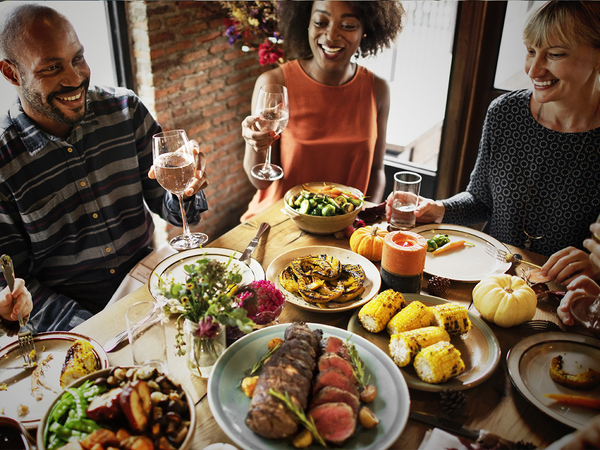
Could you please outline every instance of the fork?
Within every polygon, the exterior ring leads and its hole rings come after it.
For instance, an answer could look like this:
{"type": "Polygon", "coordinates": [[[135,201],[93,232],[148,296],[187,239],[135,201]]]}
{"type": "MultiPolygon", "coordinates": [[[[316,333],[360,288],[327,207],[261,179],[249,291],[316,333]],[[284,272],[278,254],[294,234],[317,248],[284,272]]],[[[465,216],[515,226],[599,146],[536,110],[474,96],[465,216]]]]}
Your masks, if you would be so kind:
{"type": "Polygon", "coordinates": [[[541,269],[541,266],[531,262],[525,261],[519,256],[498,248],[490,243],[488,243],[486,247],[486,253],[498,260],[505,262],[514,262],[527,264],[536,268],[541,269]]]}
{"type": "MultiPolygon", "coordinates": [[[[24,362],[24,366],[29,367],[33,367],[36,365],[37,357],[32,334],[25,326],[21,313],[19,311],[18,316],[18,320],[20,327],[18,334],[18,340],[24,362]]],[[[8,288],[12,293],[14,286],[14,270],[11,258],[5,254],[0,259],[0,263],[8,288]]]]}
{"type": "Polygon", "coordinates": [[[559,325],[554,322],[546,320],[529,320],[531,321],[524,322],[521,326],[521,330],[542,331],[562,331],[559,325]]]}

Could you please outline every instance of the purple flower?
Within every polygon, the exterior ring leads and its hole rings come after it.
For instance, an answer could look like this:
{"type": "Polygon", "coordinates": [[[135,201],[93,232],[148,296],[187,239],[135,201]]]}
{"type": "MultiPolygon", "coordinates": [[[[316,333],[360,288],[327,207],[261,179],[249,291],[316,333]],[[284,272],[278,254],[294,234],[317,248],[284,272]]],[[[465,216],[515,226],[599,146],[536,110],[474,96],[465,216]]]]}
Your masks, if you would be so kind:
{"type": "Polygon", "coordinates": [[[260,280],[252,282],[248,285],[240,289],[238,296],[238,305],[247,310],[247,316],[253,320],[257,325],[264,325],[276,319],[280,314],[284,306],[285,300],[281,292],[277,289],[273,283],[267,280],[260,280]]]}
{"type": "Polygon", "coordinates": [[[197,336],[206,338],[211,339],[215,338],[218,333],[220,329],[219,323],[215,322],[212,316],[207,316],[200,320],[196,334],[197,336]]]}

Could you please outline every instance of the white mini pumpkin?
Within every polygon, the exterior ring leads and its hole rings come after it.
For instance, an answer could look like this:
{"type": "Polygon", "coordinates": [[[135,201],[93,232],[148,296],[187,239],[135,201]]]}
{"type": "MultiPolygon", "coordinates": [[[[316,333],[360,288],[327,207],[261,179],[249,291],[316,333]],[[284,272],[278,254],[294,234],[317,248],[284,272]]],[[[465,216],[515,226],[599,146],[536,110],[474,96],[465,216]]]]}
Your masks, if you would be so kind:
{"type": "Polygon", "coordinates": [[[506,328],[518,325],[533,318],[535,314],[537,305],[537,297],[532,288],[521,278],[505,274],[488,276],[481,280],[472,291],[473,303],[484,319],[506,328]]]}

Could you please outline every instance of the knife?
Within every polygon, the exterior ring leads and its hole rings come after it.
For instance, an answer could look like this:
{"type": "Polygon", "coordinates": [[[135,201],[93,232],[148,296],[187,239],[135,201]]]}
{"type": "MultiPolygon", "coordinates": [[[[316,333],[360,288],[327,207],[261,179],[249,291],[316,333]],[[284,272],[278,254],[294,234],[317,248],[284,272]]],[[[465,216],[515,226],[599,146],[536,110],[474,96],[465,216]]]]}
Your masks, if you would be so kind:
{"type": "Polygon", "coordinates": [[[244,262],[249,259],[251,255],[257,246],[261,236],[271,227],[267,222],[263,222],[260,226],[256,235],[250,242],[246,249],[240,257],[238,261],[244,262]]]}
{"type": "Polygon", "coordinates": [[[426,413],[412,411],[408,414],[410,418],[420,421],[458,435],[464,436],[487,448],[500,444],[499,448],[508,448],[506,449],[516,448],[514,442],[502,438],[484,429],[475,429],[449,419],[426,413]]]}

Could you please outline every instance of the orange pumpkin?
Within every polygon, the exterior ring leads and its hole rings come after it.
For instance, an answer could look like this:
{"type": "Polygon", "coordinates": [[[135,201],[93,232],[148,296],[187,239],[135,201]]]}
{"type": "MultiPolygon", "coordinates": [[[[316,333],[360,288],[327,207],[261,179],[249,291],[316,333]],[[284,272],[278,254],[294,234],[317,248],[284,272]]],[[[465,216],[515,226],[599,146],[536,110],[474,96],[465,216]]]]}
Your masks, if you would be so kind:
{"type": "Polygon", "coordinates": [[[382,253],[385,236],[389,233],[387,230],[380,229],[375,226],[365,226],[355,230],[351,236],[349,241],[351,249],[358,254],[374,262],[380,261],[382,257],[382,253]]]}

